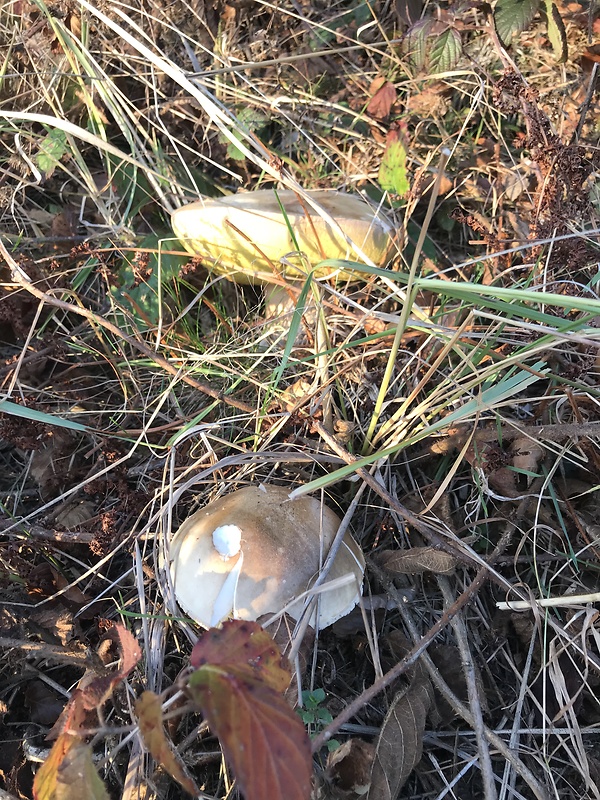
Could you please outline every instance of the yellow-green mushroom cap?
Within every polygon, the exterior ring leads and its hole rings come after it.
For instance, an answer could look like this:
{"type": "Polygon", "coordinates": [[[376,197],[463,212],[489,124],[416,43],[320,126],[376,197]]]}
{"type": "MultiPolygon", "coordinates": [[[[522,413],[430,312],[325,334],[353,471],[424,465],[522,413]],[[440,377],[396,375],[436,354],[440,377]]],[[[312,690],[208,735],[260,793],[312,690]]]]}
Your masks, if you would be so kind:
{"type": "MultiPolygon", "coordinates": [[[[241,619],[254,620],[266,614],[277,614],[292,602],[287,611],[295,620],[302,613],[304,600],[292,601],[312,586],[340,524],[340,520],[334,512],[314,498],[308,496],[290,500],[286,489],[278,486],[262,485],[242,488],[211,503],[187,519],[173,537],[169,550],[170,570],[176,599],[183,611],[204,627],[212,627],[231,615],[241,619]]],[[[352,579],[320,592],[318,625],[322,628],[328,626],[351,611],[359,600],[365,563],[362,552],[348,532],[333,562],[327,581],[350,575],[352,579]]],[[[316,625],[316,613],[312,612],[311,625],[316,625]]]]}
{"type": "MultiPolygon", "coordinates": [[[[239,283],[257,283],[273,281],[274,274],[269,262],[289,278],[304,277],[310,269],[324,259],[359,260],[345,237],[306,203],[302,204],[295,193],[289,190],[258,190],[216,199],[204,199],[177,209],[172,216],[173,231],[187,251],[208,261],[208,268],[239,283]],[[279,265],[283,257],[292,264],[279,265]]],[[[377,215],[368,203],[358,196],[330,190],[317,190],[306,193],[335,220],[345,235],[375,264],[380,265],[390,245],[390,226],[377,215]]],[[[365,275],[350,269],[335,270],[325,268],[316,273],[318,277],[334,274],[345,280],[358,280],[365,275]]]]}

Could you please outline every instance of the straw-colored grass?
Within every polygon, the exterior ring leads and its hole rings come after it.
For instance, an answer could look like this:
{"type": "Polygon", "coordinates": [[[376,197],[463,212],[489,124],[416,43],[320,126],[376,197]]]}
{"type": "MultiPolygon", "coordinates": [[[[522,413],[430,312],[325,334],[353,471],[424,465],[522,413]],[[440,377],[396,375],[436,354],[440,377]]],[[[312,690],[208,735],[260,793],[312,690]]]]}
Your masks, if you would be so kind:
{"type": "MultiPolygon", "coordinates": [[[[56,650],[43,650],[33,665],[22,645],[41,642],[79,654],[94,651],[107,625],[120,620],[141,643],[143,659],[99,720],[92,742],[99,771],[115,798],[179,797],[180,789],[146,756],[131,704],[143,688],[162,693],[166,711],[178,709],[178,681],[199,631],[179,612],[165,565],[170,535],[192,510],[250,481],[284,484],[294,496],[310,492],[343,514],[352,508],[352,528],[368,559],[365,607],[310,644],[299,690],[324,689],[334,738],[376,740],[388,708],[416,663],[436,693],[422,736],[423,753],[399,797],[600,798],[598,745],[600,649],[595,606],[586,596],[598,590],[599,362],[598,203],[590,191],[598,164],[596,106],[575,55],[586,44],[582,10],[570,10],[566,27],[574,59],[557,67],[537,25],[516,40],[509,56],[539,97],[502,69],[510,62],[479,10],[441,9],[461,23],[464,53],[453,69],[434,74],[416,71],[401,46],[403,23],[389,4],[211,4],[127,5],[79,1],[65,7],[17,1],[5,4],[0,22],[0,238],[3,267],[0,307],[3,395],[0,402],[3,604],[0,704],[4,702],[2,788],[14,795],[31,793],[33,756],[51,724],[40,708],[67,696],[82,676],[80,664],[55,669],[56,650]],[[287,284],[295,303],[276,320],[265,319],[262,292],[212,275],[183,251],[170,230],[170,212],[197,197],[278,186],[292,189],[315,209],[308,189],[332,188],[361,193],[395,225],[389,264],[370,264],[354,242],[353,259],[364,280],[350,284],[315,278],[312,263],[303,282],[287,284]],[[391,575],[380,567],[380,552],[426,546],[454,558],[455,572],[391,575]],[[410,193],[402,198],[381,192],[377,175],[391,125],[406,143],[410,193]],[[397,98],[388,118],[368,112],[371,82],[380,76],[393,83],[397,98]],[[520,612],[496,607],[519,601],[520,612]],[[393,651],[400,631],[406,650],[393,651]]],[[[216,742],[198,716],[183,713],[168,733],[208,799],[236,796],[216,742]]],[[[316,796],[341,797],[325,765],[327,749],[315,747],[316,796]]]]}

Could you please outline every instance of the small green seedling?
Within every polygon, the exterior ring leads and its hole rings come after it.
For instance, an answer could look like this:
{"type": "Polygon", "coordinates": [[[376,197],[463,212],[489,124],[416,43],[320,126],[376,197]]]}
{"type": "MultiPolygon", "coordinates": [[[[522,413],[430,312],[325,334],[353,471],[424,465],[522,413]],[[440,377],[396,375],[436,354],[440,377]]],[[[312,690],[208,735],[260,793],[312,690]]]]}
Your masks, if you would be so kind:
{"type": "MultiPolygon", "coordinates": [[[[310,737],[313,738],[320,733],[320,731],[333,721],[333,717],[329,710],[323,705],[326,698],[326,694],[323,688],[319,688],[311,691],[307,690],[302,692],[302,701],[303,707],[297,710],[303,721],[308,728],[310,737]]],[[[327,743],[327,749],[331,752],[337,749],[341,743],[335,739],[330,739],[327,743]]]]}

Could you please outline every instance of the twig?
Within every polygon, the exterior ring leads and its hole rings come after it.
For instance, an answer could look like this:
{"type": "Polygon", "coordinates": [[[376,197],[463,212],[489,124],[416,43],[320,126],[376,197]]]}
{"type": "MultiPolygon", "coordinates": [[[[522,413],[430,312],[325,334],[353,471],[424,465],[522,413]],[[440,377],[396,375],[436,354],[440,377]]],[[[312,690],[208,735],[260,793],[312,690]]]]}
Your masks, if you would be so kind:
{"type": "Polygon", "coordinates": [[[12,519],[0,519],[0,533],[7,529],[15,534],[38,540],[59,543],[90,544],[94,539],[96,534],[90,532],[48,529],[38,525],[27,524],[23,523],[22,530],[19,530],[19,521],[12,519]]]}
{"type": "Polygon", "coordinates": [[[183,382],[191,386],[206,395],[247,413],[254,413],[255,409],[248,404],[227,395],[222,391],[204,382],[198,381],[171,364],[167,359],[160,355],[142,341],[123,332],[117,325],[87,309],[52,296],[35,286],[24,271],[7,250],[4,244],[0,239],[0,254],[10,268],[13,281],[25,291],[49,305],[67,312],[81,316],[113,333],[171,375],[179,376],[183,382]]]}
{"type": "MultiPolygon", "coordinates": [[[[489,749],[485,734],[485,727],[479,694],[479,690],[472,653],[469,646],[466,626],[461,614],[457,614],[451,622],[461,656],[462,666],[468,693],[470,707],[473,719],[473,729],[475,733],[479,755],[479,764],[483,781],[483,791],[485,800],[497,800],[494,771],[492,765],[489,749]]],[[[449,580],[446,576],[441,575],[437,577],[438,584],[442,592],[446,605],[451,605],[453,599],[449,580]]]]}
{"type": "Polygon", "coordinates": [[[80,652],[73,651],[66,648],[45,643],[39,643],[5,637],[0,637],[0,648],[13,649],[19,649],[26,653],[60,663],[85,667],[89,667],[91,655],[87,649],[80,652]]]}
{"type": "MultiPolygon", "coordinates": [[[[528,767],[523,762],[515,751],[509,747],[505,741],[495,732],[484,725],[483,732],[489,742],[514,769],[527,784],[532,791],[534,796],[539,800],[549,800],[548,793],[528,767]]],[[[475,727],[475,721],[470,711],[451,690],[426,651],[421,657],[436,688],[453,709],[457,715],[473,728],[475,727]]],[[[399,603],[398,608],[405,624],[414,638],[418,638],[418,634],[405,603],[399,603]]]]}
{"type": "Polygon", "coordinates": [[[312,746],[313,752],[317,752],[339,729],[341,725],[347,722],[378,694],[392,683],[410,667],[414,664],[431,643],[450,622],[455,615],[468,603],[481,587],[487,578],[487,568],[482,568],[477,573],[473,581],[451,606],[445,610],[440,618],[401,661],[394,667],[377,680],[357,697],[325,727],[313,741],[312,746]]]}

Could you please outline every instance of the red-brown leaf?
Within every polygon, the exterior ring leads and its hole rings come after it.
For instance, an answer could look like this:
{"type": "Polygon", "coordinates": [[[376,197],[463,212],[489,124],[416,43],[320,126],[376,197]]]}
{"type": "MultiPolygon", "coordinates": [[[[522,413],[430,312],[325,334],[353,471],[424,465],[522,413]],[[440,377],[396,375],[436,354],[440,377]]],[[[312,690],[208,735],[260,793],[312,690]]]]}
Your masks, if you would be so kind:
{"type": "Polygon", "coordinates": [[[135,703],[135,709],[144,742],[153,757],[186,791],[195,796],[201,794],[194,782],[187,774],[184,766],[173,750],[165,734],[163,726],[161,702],[160,697],[151,691],[145,691],[135,703]]]}
{"type": "Polygon", "coordinates": [[[109,634],[117,643],[121,659],[120,667],[106,675],[97,675],[90,671],[83,677],[51,731],[48,738],[53,738],[68,730],[73,731],[82,726],[88,712],[95,710],[107,700],[115,686],[129,674],[138,662],[141,656],[139,645],[131,633],[122,626],[117,624],[111,630],[109,634]]]}
{"type": "Polygon", "coordinates": [[[373,118],[381,120],[387,119],[396,100],[397,94],[396,90],[393,84],[386,80],[382,85],[377,88],[367,106],[367,113],[373,118]]]}
{"type": "Polygon", "coordinates": [[[247,800],[308,800],[311,789],[312,764],[309,740],[303,724],[280,693],[289,683],[289,675],[282,665],[282,657],[270,637],[255,623],[232,621],[225,624],[222,629],[208,631],[194,649],[192,663],[197,669],[189,679],[188,687],[191,697],[201,708],[213,731],[219,738],[225,757],[233,769],[239,785],[247,800]]]}
{"type": "Polygon", "coordinates": [[[235,670],[251,679],[257,679],[279,692],[285,691],[290,683],[290,672],[287,660],[281,654],[276,644],[265,630],[255,622],[236,620],[230,620],[219,629],[210,629],[204,633],[193,649],[190,660],[193,667],[198,668],[206,664],[223,667],[228,670],[235,670]]]}
{"type": "Polygon", "coordinates": [[[116,685],[122,680],[126,678],[136,665],[141,657],[141,652],[137,641],[129,631],[118,623],[109,630],[108,635],[117,645],[121,661],[119,667],[107,675],[95,677],[84,686],[80,687],[83,695],[82,700],[86,709],[91,710],[96,708],[107,700],[116,685]]]}

